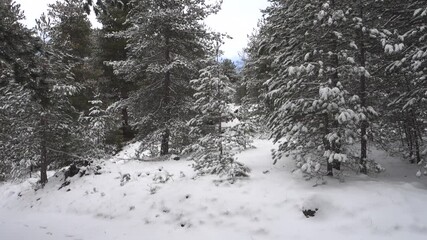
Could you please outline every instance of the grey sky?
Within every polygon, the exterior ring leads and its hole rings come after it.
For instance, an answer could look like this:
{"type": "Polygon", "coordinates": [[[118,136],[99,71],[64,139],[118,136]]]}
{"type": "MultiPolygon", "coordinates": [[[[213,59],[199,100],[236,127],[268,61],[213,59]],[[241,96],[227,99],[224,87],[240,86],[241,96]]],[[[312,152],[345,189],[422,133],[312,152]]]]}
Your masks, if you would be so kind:
{"type": "MultiPolygon", "coordinates": [[[[261,17],[260,9],[264,9],[268,4],[267,0],[223,0],[222,10],[217,15],[211,16],[206,20],[206,24],[214,30],[225,33],[231,36],[234,39],[227,39],[222,49],[224,52],[224,57],[236,60],[239,58],[239,54],[246,45],[247,43],[247,37],[257,25],[258,21],[261,17]]],[[[35,26],[35,19],[39,17],[46,10],[49,3],[53,3],[57,0],[14,0],[21,5],[21,9],[24,11],[26,17],[25,24],[30,27],[35,26]]],[[[97,26],[95,18],[91,16],[92,25],[97,26]]]]}

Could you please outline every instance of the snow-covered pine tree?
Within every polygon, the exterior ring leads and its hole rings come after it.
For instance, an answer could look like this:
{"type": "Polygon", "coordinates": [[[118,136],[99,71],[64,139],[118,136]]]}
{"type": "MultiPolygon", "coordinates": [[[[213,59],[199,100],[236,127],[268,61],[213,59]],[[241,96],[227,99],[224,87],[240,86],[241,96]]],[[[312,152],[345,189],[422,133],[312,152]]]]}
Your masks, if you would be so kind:
{"type": "Polygon", "coordinates": [[[384,101],[377,101],[384,98],[380,89],[382,84],[384,75],[382,69],[386,63],[383,59],[381,40],[386,34],[383,32],[388,32],[381,15],[384,10],[384,2],[359,0],[348,3],[351,8],[348,14],[350,26],[348,36],[350,47],[350,51],[348,61],[353,62],[353,76],[359,79],[353,84],[349,81],[349,88],[352,93],[357,95],[359,99],[356,102],[356,111],[360,118],[359,125],[360,154],[358,154],[359,159],[358,163],[360,172],[366,174],[370,168],[375,166],[372,160],[368,162],[368,141],[369,139],[381,142],[380,136],[381,128],[374,128],[374,119],[379,115],[371,104],[375,104],[376,108],[382,109],[384,101]],[[373,139],[374,135],[379,139],[373,139]]]}
{"type": "MultiPolygon", "coordinates": [[[[36,120],[32,114],[33,110],[32,96],[30,91],[19,84],[13,82],[13,78],[8,85],[0,88],[0,103],[1,101],[0,111],[0,181],[7,179],[19,177],[28,174],[31,167],[36,165],[39,157],[35,148],[31,146],[35,143],[34,124],[36,120]]],[[[7,78],[3,71],[2,79],[7,78]]],[[[13,77],[13,75],[8,77],[13,77]]]]}
{"type": "Polygon", "coordinates": [[[82,58],[90,56],[91,50],[91,24],[86,13],[83,10],[83,5],[80,0],[69,0],[65,1],[58,1],[53,4],[50,4],[48,9],[47,14],[51,22],[51,26],[50,35],[52,43],[56,48],[61,49],[65,52],[82,59],[82,58]]]}
{"type": "Polygon", "coordinates": [[[89,14],[93,11],[94,12],[96,16],[107,13],[109,9],[107,9],[111,6],[119,7],[119,8],[123,6],[126,0],[81,0],[82,4],[83,4],[83,8],[87,14],[89,14]]]}
{"type": "Polygon", "coordinates": [[[78,92],[72,72],[72,66],[68,61],[69,55],[56,48],[55,44],[50,37],[53,31],[48,18],[43,15],[37,22],[36,30],[39,34],[41,47],[35,57],[36,64],[33,70],[33,76],[35,85],[32,89],[35,107],[34,115],[39,119],[34,132],[37,136],[37,140],[40,151],[40,157],[38,165],[40,169],[41,176],[40,183],[43,184],[47,182],[47,170],[51,163],[55,167],[65,166],[75,159],[73,155],[80,152],[75,150],[79,147],[78,125],[75,120],[78,115],[70,100],[71,96],[78,92]]]}
{"type": "Polygon", "coordinates": [[[234,181],[236,177],[247,177],[249,169],[234,159],[234,154],[242,148],[246,146],[246,142],[240,141],[239,137],[248,137],[246,136],[241,136],[241,132],[235,130],[236,126],[229,127],[225,127],[224,123],[235,118],[233,111],[230,108],[235,90],[232,86],[230,79],[226,76],[218,59],[210,58],[206,60],[206,67],[201,70],[199,78],[192,80],[191,83],[196,93],[194,95],[195,100],[194,104],[197,115],[188,122],[192,129],[192,134],[196,134],[200,136],[199,140],[192,148],[194,152],[193,158],[195,161],[194,168],[201,174],[213,174],[226,175],[230,180],[234,181]]]}
{"type": "Polygon", "coordinates": [[[121,115],[121,124],[116,127],[120,128],[120,135],[112,138],[118,138],[122,141],[127,141],[132,140],[135,136],[133,128],[133,120],[129,114],[127,101],[130,92],[136,89],[136,85],[134,81],[127,81],[124,75],[115,74],[112,66],[107,63],[126,60],[126,38],[117,36],[113,33],[124,31],[131,25],[126,22],[126,18],[130,10],[131,5],[129,0],[123,0],[116,3],[105,3],[103,10],[105,11],[100,11],[97,17],[98,21],[102,24],[102,29],[99,30],[99,34],[97,40],[99,48],[96,52],[96,60],[102,71],[102,75],[98,80],[101,97],[105,104],[110,105],[114,103],[121,106],[115,108],[118,115],[121,115]]]}
{"type": "Polygon", "coordinates": [[[234,95],[234,101],[237,105],[241,103],[241,98],[243,97],[244,93],[243,89],[241,87],[242,84],[241,79],[242,81],[241,75],[236,65],[232,60],[226,58],[221,60],[221,66],[223,69],[224,73],[230,80],[236,90],[235,94],[234,95]]]}
{"type": "Polygon", "coordinates": [[[35,40],[32,36],[33,33],[22,25],[19,21],[24,19],[24,16],[20,9],[20,6],[13,1],[9,0],[0,1],[0,15],[1,13],[0,25],[2,34],[0,36],[0,63],[2,74],[1,76],[0,87],[6,87],[10,82],[22,83],[26,80],[30,73],[30,69],[28,65],[31,57],[35,50],[35,40]]]}
{"type": "Polygon", "coordinates": [[[134,0],[130,2],[132,6],[127,20],[131,27],[117,34],[118,37],[125,37],[128,41],[128,58],[124,61],[116,61],[112,63],[117,74],[123,74],[127,80],[135,82],[138,86],[138,90],[130,96],[131,105],[129,110],[138,121],[139,136],[144,139],[150,138],[156,141],[160,140],[160,154],[164,155],[170,152],[170,143],[182,128],[174,129],[170,126],[184,126],[191,115],[190,107],[188,103],[193,93],[188,82],[197,75],[201,59],[205,58],[209,47],[208,43],[212,36],[202,22],[205,18],[219,9],[217,4],[211,5],[204,0],[170,0],[162,1],[146,0],[138,1],[134,0]]]}
{"type": "Polygon", "coordinates": [[[100,99],[99,95],[96,95],[94,99],[90,101],[91,106],[87,115],[82,117],[81,120],[84,124],[87,124],[87,133],[86,138],[88,138],[88,142],[92,142],[94,149],[103,150],[108,131],[111,127],[112,120],[110,115],[108,113],[103,107],[103,103],[100,99]]]}
{"type": "MultiPolygon", "coordinates": [[[[272,57],[269,53],[269,49],[260,48],[261,42],[269,37],[269,28],[264,26],[264,22],[260,21],[258,24],[259,30],[250,35],[248,45],[244,51],[244,60],[243,58],[244,65],[242,70],[243,78],[243,84],[245,91],[245,95],[243,98],[243,102],[256,105],[264,105],[265,97],[262,95],[266,93],[266,88],[264,84],[270,77],[272,57]]],[[[269,8],[264,11],[272,15],[268,20],[272,25],[274,20],[279,19],[272,16],[279,13],[269,8]]],[[[260,109],[268,108],[265,106],[261,106],[260,109]]],[[[281,34],[279,30],[276,34],[281,34]]]]}
{"type": "Polygon", "coordinates": [[[67,54],[64,59],[71,67],[71,71],[74,76],[75,81],[79,89],[79,93],[71,98],[73,105],[80,111],[87,111],[90,107],[88,103],[93,98],[96,85],[94,80],[96,73],[91,66],[90,58],[92,57],[93,48],[92,31],[90,22],[87,14],[84,10],[84,3],[80,0],[68,0],[66,1],[57,1],[53,4],[50,4],[46,14],[50,21],[49,37],[52,45],[56,48],[67,54]]]}
{"type": "MultiPolygon", "coordinates": [[[[244,95],[241,100],[244,113],[251,121],[256,129],[257,128],[257,132],[264,133],[268,133],[266,126],[266,118],[271,112],[272,108],[272,104],[265,96],[268,90],[267,86],[264,84],[270,77],[272,70],[271,64],[273,60],[272,54],[269,54],[269,49],[265,48],[260,48],[261,42],[269,36],[269,29],[263,26],[265,23],[261,21],[258,23],[259,31],[255,32],[250,36],[248,45],[244,51],[242,75],[242,83],[241,87],[243,88],[244,95]]],[[[276,34],[280,34],[280,32],[276,32],[276,34]]]]}
{"type": "Polygon", "coordinates": [[[17,5],[13,4],[9,1],[2,1],[0,5],[1,10],[7,17],[1,19],[0,24],[6,23],[4,30],[13,30],[13,32],[6,31],[2,35],[5,39],[1,59],[2,82],[1,91],[2,108],[1,112],[2,120],[10,124],[8,129],[2,127],[2,159],[8,163],[6,168],[10,170],[9,177],[25,174],[34,167],[40,169],[40,181],[43,185],[47,180],[47,167],[54,162],[58,166],[70,159],[68,155],[63,153],[73,149],[71,145],[75,142],[72,116],[76,113],[69,102],[69,96],[77,90],[72,85],[72,79],[69,66],[64,62],[65,55],[53,48],[48,41],[49,37],[47,32],[50,28],[46,17],[41,18],[36,29],[40,35],[36,38],[33,33],[23,27],[18,21],[22,16],[17,5]],[[55,161],[59,158],[63,161],[55,161]]]}
{"type": "Polygon", "coordinates": [[[269,126],[272,131],[272,138],[280,144],[278,151],[274,153],[275,162],[285,154],[293,154],[297,161],[297,166],[310,175],[319,172],[322,164],[327,165],[326,174],[331,176],[333,168],[340,169],[340,164],[347,161],[351,155],[347,146],[354,143],[357,138],[355,128],[361,117],[355,112],[354,105],[358,98],[349,92],[346,86],[351,78],[353,62],[349,58],[349,43],[346,35],[349,6],[345,3],[334,1],[272,1],[272,5],[266,11],[267,17],[263,26],[268,34],[260,42],[259,51],[266,49],[273,58],[271,64],[271,78],[265,83],[268,87],[267,99],[273,104],[273,112],[269,119],[269,126]]]}
{"type": "Polygon", "coordinates": [[[420,1],[414,0],[402,2],[397,0],[390,2],[387,6],[388,11],[385,12],[385,19],[388,19],[387,24],[392,31],[387,32],[386,36],[382,40],[384,51],[390,62],[386,69],[391,80],[386,87],[385,93],[388,99],[389,104],[387,108],[390,113],[390,119],[395,121],[389,124],[389,133],[391,136],[394,132],[398,132],[400,136],[410,162],[421,162],[425,153],[422,146],[424,141],[426,121],[426,99],[427,85],[426,76],[427,62],[426,64],[427,54],[426,35],[427,5],[425,1],[420,1]]]}
{"type": "Polygon", "coordinates": [[[407,92],[398,97],[398,101],[403,98],[405,103],[402,110],[410,112],[412,116],[413,148],[415,149],[416,163],[426,162],[427,158],[427,147],[425,142],[427,123],[427,2],[418,0],[419,1],[409,1],[407,4],[407,9],[413,14],[407,24],[410,28],[409,31],[402,33],[405,40],[405,55],[400,62],[404,65],[406,65],[405,70],[411,77],[407,92]]]}
{"type": "Polygon", "coordinates": [[[418,138],[421,146],[419,146],[420,156],[417,160],[420,164],[423,160],[424,166],[424,173],[426,176],[427,168],[427,145],[424,140],[427,134],[427,55],[427,2],[419,0],[413,6],[413,16],[411,20],[412,30],[407,32],[408,40],[415,42],[415,48],[413,45],[407,53],[406,58],[411,60],[411,64],[410,64],[414,77],[413,84],[415,85],[414,90],[411,94],[413,97],[407,101],[407,105],[414,105],[418,107],[419,120],[417,120],[416,128],[419,130],[418,138]]]}
{"type": "Polygon", "coordinates": [[[0,27],[1,31],[0,38],[0,121],[0,181],[10,177],[17,171],[13,171],[18,165],[22,166],[27,164],[28,168],[36,159],[32,152],[25,149],[31,142],[31,138],[27,136],[32,132],[33,123],[29,124],[20,120],[31,118],[27,111],[30,105],[31,97],[29,89],[24,87],[29,85],[29,81],[31,73],[31,60],[36,50],[36,40],[32,37],[32,32],[24,27],[19,21],[24,18],[19,6],[14,2],[10,0],[0,1],[0,27]]]}

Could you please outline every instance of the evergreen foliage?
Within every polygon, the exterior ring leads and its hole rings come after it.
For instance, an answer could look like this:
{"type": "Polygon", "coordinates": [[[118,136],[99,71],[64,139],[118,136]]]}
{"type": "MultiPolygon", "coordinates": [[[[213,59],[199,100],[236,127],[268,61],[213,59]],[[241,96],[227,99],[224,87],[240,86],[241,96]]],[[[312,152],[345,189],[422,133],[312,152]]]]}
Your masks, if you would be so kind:
{"type": "Polygon", "coordinates": [[[130,24],[126,23],[127,16],[132,6],[128,1],[120,1],[121,5],[111,3],[105,4],[104,10],[98,15],[98,19],[103,26],[97,38],[98,46],[95,57],[98,65],[103,71],[99,79],[99,87],[103,100],[109,105],[113,104],[118,105],[113,112],[121,117],[121,123],[118,127],[121,131],[121,139],[124,141],[129,141],[133,139],[135,135],[132,116],[130,116],[128,109],[128,99],[131,91],[136,89],[135,81],[127,81],[124,74],[115,74],[113,67],[109,63],[117,61],[123,61],[127,59],[126,48],[127,41],[125,37],[117,36],[113,33],[124,31],[128,28],[130,24]]]}
{"type": "Polygon", "coordinates": [[[361,173],[378,170],[377,165],[368,156],[368,143],[391,144],[396,143],[395,134],[400,128],[408,142],[410,158],[421,161],[420,149],[425,135],[422,118],[425,83],[423,76],[424,56],[425,2],[421,1],[404,2],[360,1],[281,1],[271,0],[271,6],[267,8],[258,33],[252,36],[247,52],[247,58],[243,72],[248,96],[247,101],[264,103],[268,119],[268,125],[272,133],[272,138],[280,144],[278,151],[274,153],[275,162],[285,155],[293,154],[299,168],[308,175],[333,175],[332,168],[340,169],[342,163],[351,168],[356,166],[361,173]],[[355,143],[359,143],[361,148],[354,148],[355,143]],[[392,75],[393,80],[385,81],[392,75]]]}
{"type": "Polygon", "coordinates": [[[86,13],[83,8],[83,4],[81,0],[68,0],[66,1],[58,1],[53,4],[50,4],[47,13],[47,18],[49,22],[50,28],[48,33],[50,41],[54,48],[59,49],[67,55],[64,60],[71,66],[71,70],[78,88],[80,92],[71,98],[73,105],[80,111],[86,111],[90,108],[88,101],[93,98],[93,92],[95,91],[94,76],[96,72],[91,66],[89,59],[92,55],[93,42],[91,24],[86,13]]]}
{"type": "Polygon", "coordinates": [[[125,76],[127,81],[131,81],[138,86],[138,91],[132,93],[127,102],[134,118],[138,119],[137,125],[141,139],[150,139],[160,142],[160,154],[164,155],[170,152],[170,143],[182,128],[170,128],[176,125],[184,126],[190,115],[191,111],[188,106],[192,93],[189,82],[198,72],[200,59],[204,58],[209,50],[209,43],[212,35],[201,22],[208,16],[218,10],[218,6],[208,4],[203,0],[194,0],[190,1],[176,0],[161,1],[145,0],[143,1],[130,1],[131,7],[127,21],[132,26],[116,34],[115,37],[123,37],[127,39],[127,46],[128,54],[126,60],[112,62],[116,74],[125,76]]]}
{"type": "Polygon", "coordinates": [[[249,169],[237,161],[235,154],[251,147],[251,137],[256,133],[269,135],[279,148],[273,152],[274,164],[285,156],[295,157],[297,169],[307,177],[341,174],[342,170],[353,170],[364,175],[381,170],[369,153],[370,146],[378,146],[390,152],[403,153],[410,163],[419,164],[420,177],[427,157],[426,137],[427,121],[427,6],[426,0],[390,1],[348,0],[271,0],[245,50],[244,67],[240,69],[229,59],[220,60],[219,42],[224,35],[210,31],[203,22],[209,15],[219,12],[221,0],[217,3],[207,0],[65,0],[49,5],[48,11],[36,21],[37,25],[32,31],[22,25],[23,15],[18,5],[11,0],[0,0],[0,180],[18,178],[39,169],[41,185],[47,183],[47,169],[58,169],[78,161],[102,156],[107,152],[118,152],[126,142],[141,141],[140,158],[162,155],[189,153],[199,174],[220,174],[232,181],[249,175],[249,169]],[[104,28],[93,30],[87,15],[93,9],[104,28]]]}
{"type": "Polygon", "coordinates": [[[192,129],[191,133],[200,136],[196,145],[192,146],[192,150],[195,151],[193,158],[195,161],[194,168],[202,174],[214,174],[225,175],[234,181],[235,177],[248,177],[249,169],[234,159],[235,153],[248,147],[248,137],[249,133],[243,124],[238,124],[235,126],[225,126],[227,121],[232,121],[237,117],[230,106],[235,90],[232,86],[232,83],[218,60],[208,59],[205,68],[201,70],[199,78],[192,80],[191,83],[196,93],[194,95],[195,100],[194,105],[194,109],[197,115],[188,122],[192,129]]]}

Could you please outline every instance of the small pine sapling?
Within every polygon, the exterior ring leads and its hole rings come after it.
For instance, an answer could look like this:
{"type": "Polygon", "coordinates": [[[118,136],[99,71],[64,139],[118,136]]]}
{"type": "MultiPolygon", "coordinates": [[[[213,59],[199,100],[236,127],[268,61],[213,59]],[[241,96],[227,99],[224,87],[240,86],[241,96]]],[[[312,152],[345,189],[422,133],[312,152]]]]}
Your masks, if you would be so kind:
{"type": "Polygon", "coordinates": [[[201,174],[213,174],[224,175],[233,181],[238,177],[248,177],[249,169],[242,164],[235,161],[234,155],[240,150],[248,147],[249,141],[245,139],[246,129],[244,125],[238,126],[240,123],[234,126],[228,126],[223,123],[235,119],[234,113],[230,108],[231,103],[234,90],[228,77],[223,73],[218,60],[208,59],[206,62],[207,67],[201,70],[199,78],[191,81],[192,86],[195,91],[195,105],[194,109],[198,114],[188,123],[192,128],[191,133],[201,136],[196,144],[191,147],[194,152],[193,157],[195,161],[194,168],[201,174]]]}

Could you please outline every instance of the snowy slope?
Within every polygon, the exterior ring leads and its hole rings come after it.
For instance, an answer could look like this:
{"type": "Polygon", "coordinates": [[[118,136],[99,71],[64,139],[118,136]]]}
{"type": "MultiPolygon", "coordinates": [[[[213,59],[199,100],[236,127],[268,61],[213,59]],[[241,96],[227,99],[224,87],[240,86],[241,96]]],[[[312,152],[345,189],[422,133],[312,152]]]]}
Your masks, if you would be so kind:
{"type": "Polygon", "coordinates": [[[427,233],[427,178],[414,177],[416,166],[410,166],[396,158],[390,157],[381,152],[373,152],[389,171],[375,177],[349,176],[347,181],[342,183],[335,179],[327,179],[328,184],[312,187],[315,182],[305,181],[296,174],[289,173],[293,165],[291,160],[286,160],[273,167],[270,154],[273,145],[267,140],[256,140],[257,148],[241,153],[238,158],[252,169],[251,178],[234,183],[218,182],[215,176],[196,177],[189,161],[139,162],[122,160],[132,157],[132,147],[126,149],[126,153],[105,162],[100,175],[76,176],[71,179],[71,184],[59,190],[62,180],[53,176],[43,190],[32,191],[30,180],[20,184],[7,183],[0,186],[0,240],[86,239],[90,240],[127,239],[222,239],[382,239],[426,239],[427,233]],[[303,208],[320,209],[314,218],[307,218],[301,213],[303,208]],[[395,167],[409,169],[400,176],[401,169],[394,172],[395,167]],[[130,181],[121,182],[125,174],[130,174],[130,181]],[[165,177],[173,175],[167,182],[162,183],[165,177]]]}

